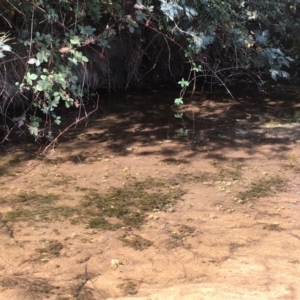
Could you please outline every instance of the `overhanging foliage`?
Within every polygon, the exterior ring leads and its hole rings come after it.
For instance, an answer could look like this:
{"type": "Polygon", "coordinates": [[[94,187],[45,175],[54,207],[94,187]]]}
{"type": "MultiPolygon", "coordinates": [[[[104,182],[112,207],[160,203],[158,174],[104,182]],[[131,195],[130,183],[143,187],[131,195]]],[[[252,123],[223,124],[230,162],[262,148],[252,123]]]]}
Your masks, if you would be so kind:
{"type": "MultiPolygon", "coordinates": [[[[99,87],[112,88],[125,88],[133,84],[138,84],[153,74],[160,80],[173,79],[176,83],[180,78],[183,91],[176,103],[181,104],[186,87],[200,79],[212,83],[216,82],[227,88],[226,80],[236,75],[249,74],[254,81],[261,82],[264,75],[269,74],[275,80],[279,77],[289,78],[288,68],[299,50],[299,39],[297,33],[299,26],[297,6],[300,1],[287,1],[273,0],[267,1],[211,0],[86,0],[81,2],[69,0],[47,0],[13,1],[0,2],[0,25],[12,40],[0,39],[0,85],[2,114],[6,117],[6,109],[10,103],[24,103],[30,97],[24,108],[26,112],[30,104],[40,109],[48,120],[50,133],[52,122],[59,124],[61,119],[55,112],[61,102],[67,107],[75,105],[80,109],[84,108],[83,97],[99,87]]],[[[35,136],[39,136],[41,119],[32,114],[22,125],[26,125],[35,136]]]]}

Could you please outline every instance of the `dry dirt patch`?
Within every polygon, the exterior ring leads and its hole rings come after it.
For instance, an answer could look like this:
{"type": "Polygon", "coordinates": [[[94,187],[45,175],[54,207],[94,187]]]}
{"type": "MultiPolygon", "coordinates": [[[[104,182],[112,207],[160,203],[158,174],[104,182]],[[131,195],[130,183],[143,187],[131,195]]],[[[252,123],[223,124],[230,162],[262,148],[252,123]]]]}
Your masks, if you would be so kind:
{"type": "Polygon", "coordinates": [[[84,130],[79,140],[64,142],[42,159],[19,152],[3,155],[1,159],[0,234],[0,299],[220,299],[299,299],[300,258],[299,245],[300,241],[299,170],[300,151],[298,142],[282,136],[271,137],[264,133],[257,120],[247,119],[243,111],[236,110],[230,102],[219,105],[207,100],[207,112],[204,105],[196,111],[195,104],[185,107],[188,116],[195,116],[186,120],[188,134],[182,137],[176,127],[165,126],[159,115],[154,119],[162,126],[152,124],[146,114],[143,118],[135,112],[136,121],[128,111],[121,116],[113,115],[107,117],[106,123],[95,121],[95,126],[84,130]],[[222,112],[230,113],[236,118],[222,117],[222,112]],[[200,118],[200,112],[206,117],[200,118]]]}

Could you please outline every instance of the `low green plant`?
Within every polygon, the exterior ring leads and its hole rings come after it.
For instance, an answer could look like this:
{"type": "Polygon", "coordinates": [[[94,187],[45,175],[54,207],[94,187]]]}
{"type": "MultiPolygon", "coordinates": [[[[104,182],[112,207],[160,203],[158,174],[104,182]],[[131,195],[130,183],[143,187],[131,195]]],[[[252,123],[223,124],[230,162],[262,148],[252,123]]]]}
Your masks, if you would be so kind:
{"type": "Polygon", "coordinates": [[[136,228],[140,228],[145,221],[148,212],[155,211],[168,210],[171,204],[175,203],[185,192],[178,186],[173,186],[171,182],[167,181],[162,181],[149,178],[147,180],[141,181],[129,181],[124,187],[118,188],[112,187],[104,194],[100,194],[95,191],[91,191],[86,194],[81,204],[83,213],[87,218],[88,227],[92,228],[115,229],[126,226],[136,228]]]}
{"type": "Polygon", "coordinates": [[[284,186],[284,181],[281,177],[277,176],[273,176],[275,177],[264,178],[253,181],[248,189],[244,191],[238,193],[236,197],[240,203],[245,203],[253,200],[271,195],[277,191],[283,190],[284,186]]]}

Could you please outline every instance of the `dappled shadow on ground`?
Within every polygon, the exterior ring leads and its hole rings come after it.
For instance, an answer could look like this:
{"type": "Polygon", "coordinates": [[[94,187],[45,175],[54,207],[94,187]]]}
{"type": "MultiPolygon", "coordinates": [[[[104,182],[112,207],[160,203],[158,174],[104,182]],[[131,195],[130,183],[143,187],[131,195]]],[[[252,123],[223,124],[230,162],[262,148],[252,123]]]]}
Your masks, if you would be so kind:
{"type": "MultiPolygon", "coordinates": [[[[184,105],[178,107],[173,105],[174,99],[178,94],[169,87],[164,87],[157,90],[142,90],[126,95],[117,94],[109,97],[105,96],[101,99],[98,111],[87,120],[65,132],[51,149],[69,151],[69,157],[63,159],[75,163],[90,162],[98,159],[99,151],[103,152],[108,151],[116,155],[125,156],[135,154],[141,156],[151,155],[156,153],[168,157],[179,154],[184,149],[191,150],[187,156],[192,157],[200,153],[206,153],[208,158],[223,159],[224,151],[243,149],[250,155],[257,152],[260,145],[269,145],[269,157],[276,157],[284,155],[291,145],[299,142],[300,136],[298,123],[300,119],[300,106],[298,94],[277,94],[258,94],[241,96],[239,91],[237,100],[230,99],[228,95],[222,93],[222,97],[216,100],[203,94],[196,93],[186,100],[184,105]],[[167,147],[170,142],[178,143],[178,147],[167,147]],[[159,151],[154,147],[161,146],[159,151]]],[[[2,146],[2,157],[14,152],[14,161],[21,161],[33,159],[41,154],[46,145],[42,143],[34,144],[30,138],[24,139],[12,136],[12,140],[2,146]]],[[[73,123],[76,112],[70,112],[69,116],[65,115],[63,124],[57,133],[68,123],[73,123]]],[[[1,167],[1,173],[7,172],[13,162],[6,158],[1,167]]]]}
{"type": "MultiPolygon", "coordinates": [[[[261,94],[259,98],[250,98],[249,95],[233,100],[225,97],[219,101],[207,99],[205,95],[195,94],[180,107],[173,106],[173,101],[177,94],[162,89],[154,93],[141,91],[136,94],[129,95],[127,99],[114,99],[113,104],[102,102],[102,112],[110,112],[90,118],[88,127],[79,126],[67,132],[60,140],[61,145],[72,140],[72,148],[82,152],[81,160],[90,159],[93,155],[89,145],[98,146],[104,151],[108,150],[122,156],[131,155],[134,151],[137,155],[144,156],[152,154],[151,146],[161,145],[159,155],[172,156],[178,154],[183,148],[192,150],[189,155],[194,157],[198,153],[206,153],[208,157],[212,155],[221,159],[223,151],[242,149],[247,151],[250,155],[258,151],[257,145],[269,145],[269,155],[276,157],[283,155],[293,144],[300,140],[299,128],[297,123],[300,119],[300,109],[299,98],[297,94],[289,95],[287,102],[282,95],[267,95],[261,94]],[[170,141],[178,143],[179,147],[167,147],[170,141]],[[176,118],[174,114],[182,114],[182,118],[176,118]],[[207,153],[209,149],[213,154],[207,153]]],[[[75,161],[71,154],[70,160],[75,161]]]]}

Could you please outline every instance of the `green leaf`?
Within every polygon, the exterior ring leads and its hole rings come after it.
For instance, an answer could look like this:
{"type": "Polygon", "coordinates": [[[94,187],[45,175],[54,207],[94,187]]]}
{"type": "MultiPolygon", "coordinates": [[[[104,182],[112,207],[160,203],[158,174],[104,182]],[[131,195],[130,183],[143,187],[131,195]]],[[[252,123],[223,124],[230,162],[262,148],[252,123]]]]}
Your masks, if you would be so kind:
{"type": "Polygon", "coordinates": [[[176,98],[174,102],[176,106],[177,105],[181,105],[185,102],[183,102],[183,98],[181,97],[177,98],[176,98]]]}
{"type": "Polygon", "coordinates": [[[78,63],[77,59],[73,57],[74,58],[69,57],[68,59],[72,64],[77,65],[78,63]]]}
{"type": "Polygon", "coordinates": [[[55,118],[54,123],[58,125],[61,124],[61,120],[57,119],[56,120],[55,118]]]}
{"type": "Polygon", "coordinates": [[[83,62],[88,62],[89,61],[87,57],[83,56],[81,57],[83,58],[81,58],[83,62]]]}
{"type": "Polygon", "coordinates": [[[34,87],[38,90],[36,91],[45,91],[52,90],[52,84],[48,81],[48,77],[46,80],[38,80],[37,85],[34,87]]]}
{"type": "Polygon", "coordinates": [[[36,136],[34,137],[38,136],[38,128],[33,126],[29,126],[28,128],[31,135],[36,136]]]}
{"type": "Polygon", "coordinates": [[[81,44],[81,40],[79,36],[73,36],[70,40],[71,44],[74,45],[80,45],[81,44]]]}
{"type": "Polygon", "coordinates": [[[183,113],[178,113],[173,115],[175,116],[173,117],[177,118],[182,119],[183,115],[183,113]]]}
{"type": "Polygon", "coordinates": [[[32,80],[36,80],[38,77],[38,75],[34,74],[29,74],[29,78],[32,80]]]}
{"type": "Polygon", "coordinates": [[[132,23],[131,21],[131,25],[134,27],[138,28],[139,26],[137,22],[133,21],[132,23]]]}
{"type": "Polygon", "coordinates": [[[190,86],[189,85],[189,83],[190,82],[186,81],[183,77],[182,80],[177,83],[180,84],[182,88],[190,86]]]}
{"type": "Polygon", "coordinates": [[[193,66],[192,70],[197,72],[201,72],[202,70],[202,66],[201,65],[197,65],[194,63],[193,62],[193,66]]]}
{"type": "Polygon", "coordinates": [[[81,34],[84,34],[88,36],[93,36],[95,31],[96,31],[96,29],[90,26],[84,26],[84,27],[80,25],[78,25],[78,27],[80,31],[81,34]]]}
{"type": "Polygon", "coordinates": [[[28,64],[35,64],[37,60],[34,58],[30,58],[28,62],[28,64]]]}
{"type": "Polygon", "coordinates": [[[65,101],[65,104],[66,108],[70,108],[73,104],[73,101],[65,101]]]}
{"type": "Polygon", "coordinates": [[[36,74],[32,74],[28,71],[25,76],[25,78],[28,84],[31,85],[34,83],[31,81],[37,79],[38,76],[36,74]]]}
{"type": "Polygon", "coordinates": [[[130,33],[134,33],[135,30],[133,26],[129,25],[129,28],[128,26],[130,33]]]}
{"type": "Polygon", "coordinates": [[[58,97],[55,97],[53,101],[51,101],[51,106],[53,107],[57,107],[59,103],[60,96],[56,96],[58,97]]]}

